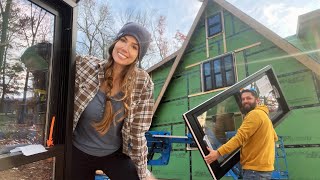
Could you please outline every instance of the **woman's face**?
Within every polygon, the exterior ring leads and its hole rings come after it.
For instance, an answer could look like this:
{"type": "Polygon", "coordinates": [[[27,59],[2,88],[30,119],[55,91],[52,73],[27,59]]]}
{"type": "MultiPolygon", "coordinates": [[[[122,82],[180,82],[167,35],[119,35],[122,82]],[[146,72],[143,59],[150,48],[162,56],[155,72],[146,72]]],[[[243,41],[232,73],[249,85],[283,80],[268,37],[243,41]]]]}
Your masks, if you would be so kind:
{"type": "Polygon", "coordinates": [[[112,55],[116,65],[120,65],[120,66],[124,67],[131,64],[137,59],[139,51],[139,46],[137,40],[132,36],[127,35],[122,37],[121,37],[115,45],[112,52],[112,55]]]}

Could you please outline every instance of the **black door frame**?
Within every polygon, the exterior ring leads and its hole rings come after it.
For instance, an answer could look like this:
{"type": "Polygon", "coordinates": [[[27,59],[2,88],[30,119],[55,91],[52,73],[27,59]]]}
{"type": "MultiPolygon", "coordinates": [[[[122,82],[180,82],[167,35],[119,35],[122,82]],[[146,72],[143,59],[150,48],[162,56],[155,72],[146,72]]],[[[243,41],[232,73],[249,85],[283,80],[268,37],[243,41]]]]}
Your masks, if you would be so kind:
{"type": "MultiPolygon", "coordinates": [[[[28,0],[46,10],[55,16],[55,22],[53,44],[53,55],[51,67],[50,92],[49,96],[50,101],[48,107],[49,117],[56,116],[56,119],[53,133],[54,145],[53,147],[46,149],[49,151],[29,156],[25,156],[20,153],[13,153],[0,155],[0,171],[6,170],[15,167],[45,159],[52,157],[55,157],[55,170],[54,175],[56,180],[69,179],[70,166],[72,142],[72,131],[74,88],[74,78],[75,70],[74,65],[76,34],[76,3],[72,0],[28,0]]],[[[45,132],[50,128],[46,127],[45,132]]]]}

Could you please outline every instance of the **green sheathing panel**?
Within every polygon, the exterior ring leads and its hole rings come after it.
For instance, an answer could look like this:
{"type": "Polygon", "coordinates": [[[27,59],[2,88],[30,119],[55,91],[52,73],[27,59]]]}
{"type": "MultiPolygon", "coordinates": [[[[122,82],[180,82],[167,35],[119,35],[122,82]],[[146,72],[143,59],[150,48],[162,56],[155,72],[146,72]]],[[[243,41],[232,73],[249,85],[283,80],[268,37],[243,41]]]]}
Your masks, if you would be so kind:
{"type": "Polygon", "coordinates": [[[320,103],[319,102],[316,89],[314,82],[313,75],[311,71],[306,71],[308,72],[300,72],[286,76],[282,77],[278,77],[279,83],[280,81],[281,88],[283,91],[286,99],[290,107],[291,106],[298,106],[314,104],[320,103]]]}
{"type": "Polygon", "coordinates": [[[160,126],[154,127],[152,126],[150,129],[150,131],[166,131],[171,133],[172,135],[172,127],[171,129],[172,125],[162,125],[164,126],[160,126]]]}
{"type": "MultiPolygon", "coordinates": [[[[314,51],[317,49],[313,47],[312,42],[303,38],[306,38],[304,37],[303,36],[301,40],[297,35],[293,35],[286,38],[285,39],[290,43],[302,51],[302,52],[307,53],[307,55],[311,57],[314,61],[316,61],[320,63],[320,53],[319,55],[318,51],[314,51]]],[[[309,33],[305,36],[312,36],[313,39],[315,37],[311,34],[313,33],[309,33]]],[[[320,30],[320,27],[319,28],[320,30]]]]}
{"type": "Polygon", "coordinates": [[[190,104],[190,108],[193,108],[197,106],[210,98],[219,93],[220,92],[214,92],[210,93],[202,95],[191,97],[189,99],[190,104]]]}
{"type": "Polygon", "coordinates": [[[319,180],[320,178],[320,173],[319,169],[320,161],[320,148],[292,148],[290,149],[286,149],[288,167],[289,177],[290,180],[319,180]]]}
{"type": "Polygon", "coordinates": [[[231,51],[259,42],[261,42],[260,49],[266,47],[270,47],[271,43],[261,35],[259,34],[249,26],[244,23],[239,19],[232,15],[232,14],[225,12],[224,14],[226,37],[227,52],[231,51]]]}
{"type": "MultiPolygon", "coordinates": [[[[301,47],[301,44],[305,50],[305,51],[316,50],[319,48],[315,37],[317,36],[316,34],[317,32],[319,37],[320,33],[320,22],[319,18],[317,19],[313,19],[312,22],[313,20],[312,24],[310,21],[308,24],[304,24],[302,28],[303,28],[302,32],[298,33],[300,34],[299,38],[296,39],[300,40],[296,42],[295,45],[298,44],[300,45],[297,45],[301,47]]],[[[320,63],[320,53],[317,51],[313,52],[309,52],[308,54],[316,61],[320,63]]]]}
{"type": "Polygon", "coordinates": [[[239,81],[245,78],[246,76],[245,62],[244,57],[243,51],[236,53],[235,54],[235,61],[237,70],[237,74],[238,80],[239,81]]]}
{"type": "Polygon", "coordinates": [[[201,83],[200,70],[200,66],[198,66],[200,65],[196,66],[192,68],[191,67],[189,72],[190,72],[188,76],[189,92],[188,90],[189,94],[193,94],[201,92],[201,83]]]}
{"type": "MultiPolygon", "coordinates": [[[[186,127],[185,123],[181,124],[172,125],[172,135],[177,136],[186,136],[186,127]]],[[[182,143],[174,143],[172,147],[175,151],[176,149],[180,150],[185,150],[186,148],[186,144],[182,143]]],[[[189,169],[186,169],[186,171],[189,171],[189,169]]]]}
{"type": "Polygon", "coordinates": [[[190,166],[189,156],[189,151],[172,151],[171,154],[169,164],[164,166],[152,166],[152,172],[154,176],[159,179],[174,179],[185,180],[190,179],[190,170],[189,172],[190,166]]]}
{"type": "Polygon", "coordinates": [[[200,47],[197,51],[190,51],[183,55],[180,63],[178,67],[178,68],[179,71],[176,72],[179,72],[184,70],[186,66],[188,66],[201,61],[206,59],[206,52],[205,45],[204,47],[200,47]]]}
{"type": "Polygon", "coordinates": [[[276,131],[278,135],[283,136],[284,136],[284,143],[285,145],[296,144],[320,144],[320,135],[319,131],[320,117],[320,107],[313,107],[311,108],[307,108],[292,110],[282,123],[277,126],[276,131]]]}
{"type": "Polygon", "coordinates": [[[203,180],[208,180],[213,178],[209,172],[208,168],[207,168],[203,159],[201,156],[200,152],[197,150],[195,151],[191,151],[191,159],[192,179],[203,180]]]}
{"type": "Polygon", "coordinates": [[[154,125],[167,124],[171,123],[184,122],[183,117],[182,119],[182,114],[188,111],[188,102],[187,98],[181,98],[183,99],[179,99],[167,102],[161,103],[160,104],[155,113],[152,124],[154,125]]]}
{"type": "MultiPolygon", "coordinates": [[[[276,129],[277,134],[283,136],[285,145],[298,145],[305,144],[303,145],[314,144],[320,144],[319,122],[320,118],[320,107],[314,107],[310,108],[307,108],[292,110],[288,116],[276,129]]],[[[320,172],[315,170],[319,168],[320,162],[320,147],[313,147],[311,148],[286,148],[287,158],[288,164],[289,178],[297,180],[304,179],[320,179],[320,172]]]]}
{"type": "Polygon", "coordinates": [[[174,60],[171,60],[171,61],[165,64],[153,71],[152,72],[151,77],[152,75],[153,82],[156,83],[158,81],[164,81],[169,73],[170,70],[173,63],[172,61],[174,60]]]}
{"type": "Polygon", "coordinates": [[[307,69],[307,68],[295,59],[290,57],[287,57],[287,55],[288,54],[276,47],[272,48],[272,47],[269,48],[262,51],[251,52],[254,48],[245,51],[245,57],[247,61],[249,75],[268,65],[272,65],[272,66],[275,71],[277,75],[282,74],[298,71],[307,69]],[[282,57],[284,58],[279,58],[282,57]]]}
{"type": "Polygon", "coordinates": [[[167,101],[183,97],[185,97],[188,95],[187,92],[188,88],[187,87],[187,75],[183,75],[178,77],[177,76],[172,78],[166,91],[162,100],[163,101],[167,101]]]}
{"type": "Polygon", "coordinates": [[[160,92],[162,87],[164,84],[164,82],[157,82],[155,83],[154,84],[154,99],[156,100],[159,95],[160,92]]]}
{"type": "MultiPolygon", "coordinates": [[[[309,32],[308,30],[302,40],[303,43],[305,48],[309,50],[318,50],[318,48],[315,40],[315,36],[312,32],[310,28],[309,32]]],[[[311,57],[319,63],[320,63],[320,55],[319,51],[315,51],[317,52],[309,52],[311,57]]],[[[317,27],[318,35],[320,35],[320,22],[317,27]]]]}
{"type": "Polygon", "coordinates": [[[163,86],[167,76],[168,76],[170,70],[173,62],[169,62],[165,64],[157,69],[153,71],[152,71],[151,75],[154,85],[154,99],[158,99],[157,98],[163,86]]]}
{"type": "MultiPolygon", "coordinates": [[[[191,151],[191,158],[192,176],[192,180],[208,180],[212,179],[212,178],[211,174],[210,174],[208,169],[199,151],[191,151]]],[[[233,178],[229,177],[224,177],[220,179],[223,180],[233,180],[233,178]]]]}

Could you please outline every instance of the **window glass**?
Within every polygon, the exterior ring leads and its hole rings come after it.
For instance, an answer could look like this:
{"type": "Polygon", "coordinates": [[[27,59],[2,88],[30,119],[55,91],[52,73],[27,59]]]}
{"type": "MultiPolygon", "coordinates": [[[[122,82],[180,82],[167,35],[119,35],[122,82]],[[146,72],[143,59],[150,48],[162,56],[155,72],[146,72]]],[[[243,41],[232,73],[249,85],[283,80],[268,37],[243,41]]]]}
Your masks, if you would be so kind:
{"type": "Polygon", "coordinates": [[[206,62],[208,63],[204,63],[203,68],[204,66],[204,75],[207,76],[211,74],[211,71],[210,62],[206,62]]]}
{"type": "Polygon", "coordinates": [[[218,60],[214,60],[214,72],[216,73],[220,73],[221,71],[221,61],[219,58],[218,60]]]}
{"type": "Polygon", "coordinates": [[[222,31],[221,18],[221,13],[217,13],[219,14],[216,14],[210,17],[209,16],[207,20],[208,22],[208,35],[209,37],[219,33],[222,31]]]}
{"type": "MultiPolygon", "coordinates": [[[[240,109],[237,104],[235,97],[230,97],[225,100],[217,105],[212,107],[197,118],[202,127],[204,132],[207,136],[213,148],[216,149],[226,142],[234,135],[236,131],[236,127],[239,128],[239,126],[242,122],[242,118],[236,118],[236,114],[241,114],[240,109]]],[[[222,162],[227,156],[219,158],[219,162],[222,162]]]]}
{"type": "Polygon", "coordinates": [[[260,103],[265,105],[268,106],[269,111],[269,115],[271,118],[282,111],[281,106],[279,106],[279,103],[277,99],[279,95],[278,96],[278,92],[271,84],[269,79],[266,75],[264,76],[253,83],[244,88],[247,89],[254,89],[257,93],[259,97],[260,103]]]}
{"type": "Polygon", "coordinates": [[[217,74],[216,76],[215,74],[215,82],[216,88],[222,87],[222,78],[221,74],[217,74]]]}
{"type": "Polygon", "coordinates": [[[233,68],[232,57],[231,55],[227,55],[229,56],[225,56],[224,59],[224,63],[225,69],[226,71],[232,69],[233,68]]]}
{"type": "Polygon", "coordinates": [[[5,52],[1,58],[0,87],[1,100],[0,109],[0,151],[5,154],[8,147],[18,144],[22,145],[27,144],[44,144],[45,125],[47,118],[48,88],[50,81],[49,77],[53,44],[54,25],[55,17],[47,11],[40,7],[26,0],[13,0],[10,7],[11,13],[8,19],[9,23],[7,28],[1,30],[2,35],[6,37],[8,43],[0,43],[6,45],[0,47],[0,53],[5,52]]]}
{"type": "Polygon", "coordinates": [[[231,86],[235,83],[234,70],[233,59],[233,55],[231,54],[227,54],[227,55],[212,60],[203,64],[204,74],[203,72],[204,83],[206,83],[204,90],[205,91],[207,91],[223,87],[231,86]],[[206,77],[210,77],[211,83],[208,78],[206,77]],[[211,84],[209,86],[208,82],[209,83],[211,84]],[[212,66],[209,65],[211,64],[212,66]],[[213,72],[212,70],[213,67],[213,72]]]}
{"type": "Polygon", "coordinates": [[[221,33],[221,24],[218,24],[214,26],[209,28],[209,36],[212,36],[219,33],[220,31],[221,33]]]}
{"type": "Polygon", "coordinates": [[[234,80],[233,71],[226,71],[226,77],[227,85],[229,86],[234,84],[234,80]]]}
{"type": "Polygon", "coordinates": [[[217,23],[220,23],[221,19],[220,17],[220,13],[218,14],[208,18],[208,24],[209,26],[213,25],[217,23]]]}
{"type": "Polygon", "coordinates": [[[212,89],[213,88],[212,85],[212,81],[210,77],[206,77],[205,81],[206,85],[206,89],[212,89]]]}

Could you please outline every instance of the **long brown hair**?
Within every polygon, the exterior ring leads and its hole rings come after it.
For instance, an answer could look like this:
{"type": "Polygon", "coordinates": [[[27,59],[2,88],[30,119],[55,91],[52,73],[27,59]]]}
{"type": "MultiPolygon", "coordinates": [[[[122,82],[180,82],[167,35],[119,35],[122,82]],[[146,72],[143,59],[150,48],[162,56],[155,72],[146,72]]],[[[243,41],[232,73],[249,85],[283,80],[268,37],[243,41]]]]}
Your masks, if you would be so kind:
{"type": "MultiPolygon", "coordinates": [[[[117,40],[108,48],[109,56],[105,68],[105,73],[104,80],[106,84],[105,85],[103,89],[105,91],[106,99],[105,111],[103,117],[103,118],[100,122],[94,123],[93,122],[93,127],[101,134],[99,135],[103,135],[107,133],[112,123],[112,121],[115,126],[116,122],[113,121],[115,119],[117,115],[123,111],[123,108],[117,111],[118,112],[113,112],[111,101],[111,90],[113,86],[113,70],[114,60],[112,56],[112,52],[116,43],[119,41],[117,40]]],[[[118,101],[122,101],[124,106],[124,115],[116,121],[118,123],[124,120],[128,115],[129,110],[129,106],[131,102],[131,94],[135,83],[136,75],[136,63],[138,59],[138,56],[137,59],[131,64],[125,67],[120,76],[121,76],[120,86],[120,90],[123,94],[123,96],[119,99],[116,100],[118,101]]]]}

